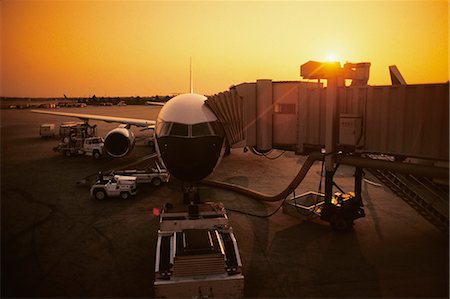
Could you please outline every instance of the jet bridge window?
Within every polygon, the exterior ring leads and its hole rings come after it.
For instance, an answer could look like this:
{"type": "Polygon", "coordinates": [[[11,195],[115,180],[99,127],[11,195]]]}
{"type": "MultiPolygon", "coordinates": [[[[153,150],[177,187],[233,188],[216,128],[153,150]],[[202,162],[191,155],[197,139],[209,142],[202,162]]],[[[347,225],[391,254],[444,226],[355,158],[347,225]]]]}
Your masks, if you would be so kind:
{"type": "Polygon", "coordinates": [[[274,105],[274,113],[283,114],[295,114],[296,112],[296,104],[284,103],[279,103],[274,105]]]}

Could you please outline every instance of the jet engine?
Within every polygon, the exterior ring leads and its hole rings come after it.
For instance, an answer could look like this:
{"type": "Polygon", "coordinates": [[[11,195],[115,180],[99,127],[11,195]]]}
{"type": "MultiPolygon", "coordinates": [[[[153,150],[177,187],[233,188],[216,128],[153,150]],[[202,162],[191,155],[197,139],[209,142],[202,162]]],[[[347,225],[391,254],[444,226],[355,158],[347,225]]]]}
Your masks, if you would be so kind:
{"type": "Polygon", "coordinates": [[[106,135],[104,145],[107,152],[110,156],[115,157],[123,157],[127,155],[133,148],[135,144],[135,136],[133,132],[129,129],[125,127],[119,127],[111,131],[106,135]]]}

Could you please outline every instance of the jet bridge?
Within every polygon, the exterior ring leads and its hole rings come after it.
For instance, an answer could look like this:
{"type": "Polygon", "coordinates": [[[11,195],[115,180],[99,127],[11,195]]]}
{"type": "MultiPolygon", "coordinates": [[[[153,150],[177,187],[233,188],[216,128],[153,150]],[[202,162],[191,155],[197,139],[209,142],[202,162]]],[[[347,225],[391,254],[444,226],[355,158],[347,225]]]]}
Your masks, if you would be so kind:
{"type": "Polygon", "coordinates": [[[289,150],[301,155],[322,152],[326,164],[325,203],[331,204],[334,174],[339,164],[355,165],[358,181],[355,180],[356,201],[360,201],[361,195],[362,168],[375,169],[385,169],[396,172],[448,179],[449,139],[449,83],[441,83],[406,85],[398,82],[391,86],[367,86],[370,63],[345,64],[343,68],[337,63],[323,63],[310,61],[300,67],[303,78],[316,81],[280,81],[264,80],[232,86],[230,90],[208,98],[206,103],[216,114],[224,126],[229,146],[233,148],[246,147],[260,153],[266,153],[273,149],[289,150]],[[395,161],[380,161],[371,159],[373,155],[392,156],[395,161]],[[345,86],[345,79],[352,79],[351,86],[345,86]]]}
{"type": "MultiPolygon", "coordinates": [[[[449,161],[449,82],[445,83],[387,86],[343,86],[337,88],[337,97],[336,118],[334,124],[337,149],[343,149],[361,153],[375,153],[395,156],[401,158],[411,157],[436,161],[449,161]]],[[[222,122],[231,147],[253,147],[262,152],[272,149],[292,150],[299,154],[305,154],[325,147],[326,107],[326,96],[327,88],[316,82],[283,82],[267,80],[259,80],[253,83],[242,83],[230,88],[230,90],[208,98],[207,103],[222,122]]]]}

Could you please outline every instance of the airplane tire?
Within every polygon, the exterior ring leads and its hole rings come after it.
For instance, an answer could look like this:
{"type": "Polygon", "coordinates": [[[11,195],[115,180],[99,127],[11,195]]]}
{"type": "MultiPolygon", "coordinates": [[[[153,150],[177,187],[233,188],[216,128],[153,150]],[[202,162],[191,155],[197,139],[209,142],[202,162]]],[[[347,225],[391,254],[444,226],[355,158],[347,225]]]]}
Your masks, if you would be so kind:
{"type": "Polygon", "coordinates": [[[151,182],[153,186],[157,187],[161,185],[162,183],[161,179],[157,177],[155,178],[153,178],[151,182]]]}
{"type": "Polygon", "coordinates": [[[126,192],[122,192],[121,191],[120,196],[123,200],[126,200],[130,198],[130,193],[126,192]]]}
{"type": "Polygon", "coordinates": [[[106,198],[106,193],[105,191],[101,189],[98,189],[94,191],[94,197],[98,200],[102,200],[106,198]]]}
{"type": "Polygon", "coordinates": [[[68,150],[67,149],[64,153],[66,157],[70,157],[71,156],[71,152],[68,150]]]}

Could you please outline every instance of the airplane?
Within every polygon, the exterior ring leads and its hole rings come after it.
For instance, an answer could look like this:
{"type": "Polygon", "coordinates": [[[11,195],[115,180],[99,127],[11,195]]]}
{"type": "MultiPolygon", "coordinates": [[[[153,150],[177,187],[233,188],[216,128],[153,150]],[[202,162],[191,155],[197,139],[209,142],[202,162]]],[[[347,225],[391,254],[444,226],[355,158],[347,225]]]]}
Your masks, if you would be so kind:
{"type": "Polygon", "coordinates": [[[86,122],[90,120],[96,120],[119,123],[119,127],[112,130],[105,137],[105,148],[108,154],[113,157],[124,157],[133,149],[135,142],[134,133],[130,130],[131,126],[143,127],[155,130],[155,147],[169,173],[180,180],[189,184],[194,184],[210,174],[220,162],[225,150],[225,134],[222,126],[216,116],[205,103],[206,97],[192,92],[192,87],[190,93],[180,94],[169,100],[161,109],[156,120],[151,120],[73,113],[57,112],[42,110],[32,110],[32,112],[46,114],[78,118],[86,122]]]}

